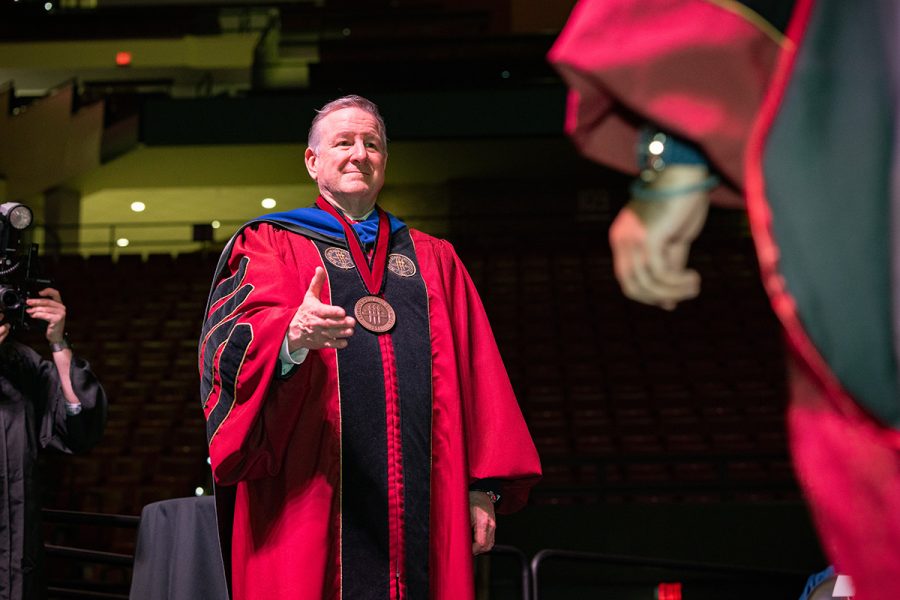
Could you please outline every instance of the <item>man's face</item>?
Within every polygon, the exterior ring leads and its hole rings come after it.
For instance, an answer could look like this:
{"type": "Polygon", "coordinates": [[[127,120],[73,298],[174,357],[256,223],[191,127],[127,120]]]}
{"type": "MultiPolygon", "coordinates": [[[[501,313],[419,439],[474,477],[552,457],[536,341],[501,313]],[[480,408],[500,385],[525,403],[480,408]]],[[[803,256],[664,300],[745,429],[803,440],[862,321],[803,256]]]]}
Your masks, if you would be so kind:
{"type": "Polygon", "coordinates": [[[363,214],[372,208],[383,185],[387,154],[379,134],[378,122],[372,115],[361,109],[350,107],[331,112],[319,122],[319,143],[317,149],[307,148],[305,162],[310,175],[317,183],[321,194],[328,200],[332,200],[345,210],[355,215],[363,214]]]}

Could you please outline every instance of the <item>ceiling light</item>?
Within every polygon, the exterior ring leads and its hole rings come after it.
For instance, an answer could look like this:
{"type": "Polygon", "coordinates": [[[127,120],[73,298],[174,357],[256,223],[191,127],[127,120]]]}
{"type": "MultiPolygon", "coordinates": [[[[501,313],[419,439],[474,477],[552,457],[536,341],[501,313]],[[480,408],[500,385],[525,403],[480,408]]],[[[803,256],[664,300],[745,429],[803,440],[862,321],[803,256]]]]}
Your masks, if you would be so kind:
{"type": "Polygon", "coordinates": [[[214,220],[211,222],[211,226],[213,229],[217,229],[220,228],[221,224],[222,223],[218,220],[214,220]]]}
{"type": "Polygon", "coordinates": [[[266,198],[262,200],[261,204],[263,208],[269,209],[274,208],[277,204],[276,200],[272,198],[266,198]]]}
{"type": "Polygon", "coordinates": [[[119,238],[116,242],[117,246],[123,248],[128,246],[130,241],[126,238],[119,238]]]}
{"type": "Polygon", "coordinates": [[[142,212],[146,209],[146,205],[142,202],[138,201],[134,202],[132,202],[130,206],[131,210],[135,212],[142,212]]]}

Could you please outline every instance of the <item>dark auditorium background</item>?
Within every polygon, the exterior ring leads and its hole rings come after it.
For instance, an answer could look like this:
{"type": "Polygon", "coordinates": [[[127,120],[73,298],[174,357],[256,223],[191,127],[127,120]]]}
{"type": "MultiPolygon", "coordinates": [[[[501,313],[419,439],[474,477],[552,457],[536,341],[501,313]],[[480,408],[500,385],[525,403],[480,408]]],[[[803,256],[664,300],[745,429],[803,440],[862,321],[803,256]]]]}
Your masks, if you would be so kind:
{"type": "Polygon", "coordinates": [[[363,94],[379,104],[387,121],[390,157],[382,204],[419,229],[449,239],[463,257],[481,294],[546,473],[525,511],[499,519],[498,552],[478,559],[479,599],[532,598],[530,561],[536,556],[540,598],[796,598],[807,575],[826,567],[796,484],[786,449],[784,357],[779,329],[761,287],[745,217],[738,211],[715,210],[690,259],[703,276],[703,294],[670,314],[625,300],[614,280],[606,232],[627,191],[627,179],[580,157],[563,133],[565,87],[544,58],[573,6],[574,0],[0,0],[0,201],[20,201],[35,209],[36,225],[26,239],[40,244],[43,269],[57,284],[69,309],[68,328],[76,353],[90,360],[110,397],[109,422],[102,443],[83,457],[44,457],[45,533],[53,598],[127,598],[139,519],[147,503],[212,493],[195,359],[201,316],[218,253],[238,225],[259,214],[310,205],[316,190],[301,161],[313,109],[344,93],[363,94]]]}

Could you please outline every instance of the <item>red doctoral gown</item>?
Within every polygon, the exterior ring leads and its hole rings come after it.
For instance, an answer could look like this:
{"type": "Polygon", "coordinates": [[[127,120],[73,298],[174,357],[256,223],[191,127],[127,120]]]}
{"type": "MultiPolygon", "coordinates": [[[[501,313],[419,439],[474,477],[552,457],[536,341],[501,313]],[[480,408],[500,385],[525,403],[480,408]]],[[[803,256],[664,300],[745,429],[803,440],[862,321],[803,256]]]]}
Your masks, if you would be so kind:
{"type": "Polygon", "coordinates": [[[638,174],[637,150],[641,128],[649,122],[700,146],[725,184],[711,191],[712,199],[721,205],[742,206],[743,163],[749,131],[762,102],[784,37],[741,3],[712,0],[676,0],[661,2],[633,2],[625,0],[580,0],[547,57],[568,85],[566,131],[585,156],[625,173],[638,174]]]}
{"type": "Polygon", "coordinates": [[[345,598],[349,600],[413,598],[457,600],[473,599],[472,538],[468,505],[468,486],[478,479],[501,479],[504,487],[499,512],[521,509],[540,474],[539,460],[515,398],[477,292],[450,244],[404,226],[391,235],[391,269],[386,273],[383,297],[396,309],[397,323],[390,332],[377,336],[357,325],[346,349],[311,351],[303,363],[286,377],[281,377],[279,354],[290,321],[301,302],[317,266],[325,267],[328,279],[320,300],[345,307],[350,315],[356,300],[367,294],[355,267],[347,263],[346,241],[285,223],[255,222],[240,231],[222,256],[213,285],[200,347],[202,389],[213,474],[218,487],[220,525],[234,530],[223,539],[223,550],[231,539],[231,583],[235,600],[345,598]],[[221,509],[230,492],[234,492],[232,507],[221,509]]]}
{"type": "Polygon", "coordinates": [[[791,348],[789,429],[792,454],[799,481],[808,498],[825,550],[840,572],[852,575],[858,600],[900,598],[900,378],[897,364],[900,315],[900,131],[897,117],[900,74],[897,30],[900,17],[895,2],[797,1],[785,40],[737,3],[714,0],[679,0],[632,2],[625,0],[581,0],[549,56],[570,86],[568,129],[587,156],[623,170],[637,170],[634,147],[638,128],[648,121],[700,145],[717,171],[735,188],[745,188],[748,212],[764,284],[791,348]]]}

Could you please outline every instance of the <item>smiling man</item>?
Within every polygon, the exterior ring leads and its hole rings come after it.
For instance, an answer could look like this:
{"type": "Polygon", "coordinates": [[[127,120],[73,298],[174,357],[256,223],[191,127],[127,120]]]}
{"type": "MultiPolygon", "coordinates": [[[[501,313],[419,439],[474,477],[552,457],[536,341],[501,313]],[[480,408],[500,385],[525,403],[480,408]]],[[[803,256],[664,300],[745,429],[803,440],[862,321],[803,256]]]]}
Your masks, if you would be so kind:
{"type": "Polygon", "coordinates": [[[411,229],[376,205],[387,163],[386,129],[376,106],[364,98],[347,95],[324,106],[313,121],[304,161],[321,194],[313,207],[262,217],[243,226],[228,244],[217,267],[200,344],[201,385],[226,563],[235,600],[344,598],[354,600],[473,599],[472,556],[493,546],[496,510],[507,512],[521,508],[540,473],[539,461],[506,374],[477,292],[450,244],[411,229]]]}

